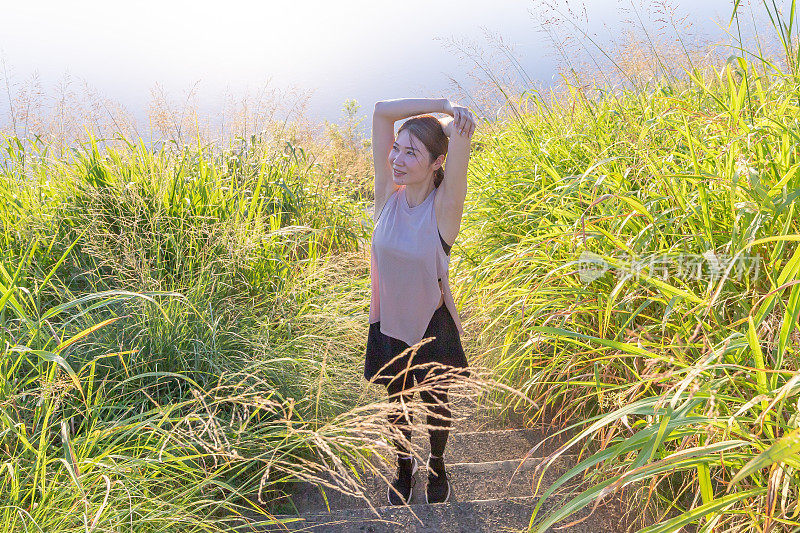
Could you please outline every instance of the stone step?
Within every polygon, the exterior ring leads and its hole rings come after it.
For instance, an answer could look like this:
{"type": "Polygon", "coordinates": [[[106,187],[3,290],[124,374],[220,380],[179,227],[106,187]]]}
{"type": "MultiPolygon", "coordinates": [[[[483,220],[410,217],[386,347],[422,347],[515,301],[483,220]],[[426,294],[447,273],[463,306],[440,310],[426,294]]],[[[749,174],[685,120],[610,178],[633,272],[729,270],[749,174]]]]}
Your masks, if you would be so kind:
{"type": "Polygon", "coordinates": [[[472,432],[511,429],[520,429],[526,427],[525,419],[521,414],[509,411],[503,413],[487,404],[477,403],[476,399],[454,396],[451,400],[451,407],[454,419],[453,432],[472,432]]]}
{"type": "Polygon", "coordinates": [[[418,504],[405,507],[382,506],[376,509],[378,516],[369,508],[343,510],[330,514],[311,514],[302,516],[296,521],[261,526],[254,530],[260,532],[287,531],[299,531],[321,533],[368,532],[373,533],[405,532],[430,533],[437,532],[492,533],[513,528],[518,530],[527,527],[536,502],[534,497],[521,497],[471,501],[451,502],[440,504],[418,504]]]}
{"type": "MultiPolygon", "coordinates": [[[[451,485],[451,495],[448,503],[428,505],[424,502],[427,477],[425,461],[429,452],[428,435],[422,428],[415,428],[412,443],[420,461],[414,493],[409,506],[388,506],[387,497],[388,484],[394,476],[393,452],[388,452],[391,465],[375,460],[374,465],[378,472],[362,472],[361,479],[365,497],[359,498],[307,483],[299,483],[287,487],[291,494],[275,499],[269,497],[271,511],[291,514],[248,514],[234,530],[240,532],[304,531],[321,533],[368,532],[374,533],[405,532],[432,533],[527,531],[533,510],[537,503],[534,483],[539,482],[538,493],[542,492],[578,460],[572,455],[562,455],[543,475],[535,470],[542,458],[554,451],[567,437],[544,439],[555,432],[548,428],[524,429],[522,420],[499,420],[496,410],[476,408],[474,401],[462,398],[451,398],[455,421],[444,453],[451,485]]],[[[551,528],[547,533],[610,533],[624,530],[622,507],[617,499],[601,505],[593,515],[588,507],[551,528]],[[569,523],[588,516],[584,521],[565,527],[569,523]]],[[[552,496],[540,511],[540,516],[567,501],[552,496]]],[[[569,484],[574,491],[578,482],[569,484]]]]}
{"type": "MultiPolygon", "coordinates": [[[[459,502],[528,496],[532,495],[532,485],[535,467],[539,464],[539,459],[529,459],[522,463],[517,459],[473,463],[452,463],[447,465],[451,488],[451,500],[459,502]]],[[[304,514],[332,512],[347,509],[370,507],[365,499],[343,494],[337,491],[328,489],[324,492],[318,487],[309,483],[300,483],[295,487],[290,498],[295,508],[304,514]]],[[[394,474],[394,468],[388,465],[379,465],[378,470],[380,474],[369,472],[364,474],[362,478],[364,494],[371,504],[376,507],[387,505],[387,491],[394,474]]],[[[561,475],[572,461],[572,457],[562,456],[546,471],[541,486],[547,487],[561,475]]],[[[415,476],[416,484],[412,496],[411,504],[425,503],[425,487],[427,483],[427,470],[424,461],[415,476]]]]}
{"type": "MultiPolygon", "coordinates": [[[[234,529],[240,532],[255,532],[296,531],[327,533],[361,532],[368,533],[403,533],[407,532],[424,533],[444,532],[449,533],[492,533],[506,531],[526,531],[534,508],[538,501],[535,497],[525,496],[466,501],[453,501],[441,504],[416,504],[408,506],[382,506],[372,510],[368,508],[348,509],[329,514],[325,513],[307,514],[295,518],[286,516],[276,517],[283,523],[272,523],[251,519],[248,525],[234,529]]],[[[562,529],[550,528],[547,533],[617,533],[621,531],[619,522],[613,518],[619,514],[606,512],[594,514],[581,522],[562,529]]],[[[590,514],[587,508],[566,520],[555,525],[559,528],[590,514]]],[[[545,503],[540,510],[542,514],[554,509],[557,502],[552,500],[545,503]]]]}
{"type": "MultiPolygon", "coordinates": [[[[559,446],[555,439],[544,440],[547,436],[542,429],[506,429],[504,430],[465,432],[454,432],[449,435],[444,456],[447,463],[498,461],[515,459],[519,460],[525,457],[529,451],[536,447],[531,457],[541,457],[554,451],[559,446]]],[[[430,452],[430,445],[428,434],[421,431],[415,431],[412,437],[412,444],[422,458],[426,460],[430,452]]]]}

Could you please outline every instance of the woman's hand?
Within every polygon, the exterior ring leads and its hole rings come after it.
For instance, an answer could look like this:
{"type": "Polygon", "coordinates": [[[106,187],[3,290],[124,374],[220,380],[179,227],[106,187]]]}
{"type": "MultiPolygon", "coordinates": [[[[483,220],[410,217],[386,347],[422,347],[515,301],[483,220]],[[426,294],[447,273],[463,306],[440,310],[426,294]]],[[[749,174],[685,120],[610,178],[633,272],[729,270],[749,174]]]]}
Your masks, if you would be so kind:
{"type": "Polygon", "coordinates": [[[445,106],[445,112],[453,116],[452,120],[448,120],[448,125],[442,124],[445,129],[445,134],[449,137],[456,132],[465,137],[471,137],[475,130],[476,125],[475,120],[471,112],[465,107],[454,105],[448,100],[445,106]]]}
{"type": "Polygon", "coordinates": [[[439,118],[440,123],[442,126],[445,135],[450,138],[452,134],[453,126],[454,121],[453,118],[448,116],[449,117],[439,118]]]}

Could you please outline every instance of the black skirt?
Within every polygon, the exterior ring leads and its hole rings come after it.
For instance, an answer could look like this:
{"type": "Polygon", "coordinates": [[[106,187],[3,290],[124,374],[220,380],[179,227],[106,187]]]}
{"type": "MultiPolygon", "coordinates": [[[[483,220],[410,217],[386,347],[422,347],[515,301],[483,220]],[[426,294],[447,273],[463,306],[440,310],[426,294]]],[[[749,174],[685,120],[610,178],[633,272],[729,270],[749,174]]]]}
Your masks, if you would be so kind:
{"type": "MultiPolygon", "coordinates": [[[[364,376],[367,380],[386,385],[410,366],[433,363],[466,370],[468,365],[457,327],[445,303],[443,303],[434,313],[422,338],[435,337],[419,347],[411,360],[411,350],[388,365],[386,364],[410,347],[403,341],[383,334],[380,330],[380,321],[370,324],[366,349],[364,376]]],[[[418,383],[424,380],[429,371],[446,370],[435,365],[426,365],[425,367],[410,369],[418,383]]],[[[468,370],[462,373],[468,376],[468,370]]]]}

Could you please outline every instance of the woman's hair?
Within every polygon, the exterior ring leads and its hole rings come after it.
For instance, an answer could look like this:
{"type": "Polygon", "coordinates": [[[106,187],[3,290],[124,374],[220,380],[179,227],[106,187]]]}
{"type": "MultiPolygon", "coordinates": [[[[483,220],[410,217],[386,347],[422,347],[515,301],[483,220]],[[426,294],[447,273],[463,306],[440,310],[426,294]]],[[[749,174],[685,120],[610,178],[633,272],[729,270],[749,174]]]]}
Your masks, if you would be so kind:
{"type": "MultiPolygon", "coordinates": [[[[409,119],[402,124],[398,131],[398,135],[404,130],[408,130],[410,135],[419,139],[430,153],[430,164],[443,154],[447,154],[449,140],[445,133],[441,124],[437,118],[429,114],[414,117],[409,119]]],[[[444,177],[443,164],[434,173],[434,186],[438,188],[444,177]]]]}

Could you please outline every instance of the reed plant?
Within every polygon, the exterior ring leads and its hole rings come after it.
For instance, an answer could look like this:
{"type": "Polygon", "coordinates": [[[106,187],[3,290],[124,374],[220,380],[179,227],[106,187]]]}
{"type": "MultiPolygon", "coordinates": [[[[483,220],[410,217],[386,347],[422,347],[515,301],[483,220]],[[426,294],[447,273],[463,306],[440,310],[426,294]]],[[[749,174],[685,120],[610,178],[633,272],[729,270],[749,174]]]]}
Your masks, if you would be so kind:
{"type": "Polygon", "coordinates": [[[311,480],[344,456],[355,465],[370,454],[369,445],[356,446],[357,436],[343,438],[342,426],[326,422],[351,413],[362,396],[352,328],[341,326],[341,339],[330,335],[337,318],[348,321],[367,289],[350,278],[365,232],[362,206],[352,201],[353,188],[336,180],[293,136],[252,135],[224,146],[171,142],[147,145],[142,138],[95,139],[90,134],[62,154],[43,138],[2,137],[5,151],[0,177],[0,243],[0,351],[0,531],[222,531],[234,517],[249,513],[263,521],[288,508],[283,492],[288,481],[311,480]],[[332,384],[328,374],[339,376],[351,385],[332,384]],[[330,305],[330,293],[340,290],[338,305],[330,305]]]}
{"type": "Polygon", "coordinates": [[[581,460],[552,486],[533,485],[541,498],[531,519],[531,531],[543,531],[582,508],[600,504],[609,494],[623,495],[631,502],[629,524],[644,531],[796,531],[798,527],[798,359],[800,299],[800,230],[797,213],[800,190],[800,161],[797,150],[798,81],[795,1],[786,14],[767,1],[763,6],[778,35],[783,56],[767,57],[739,42],[726,62],[686,65],[682,75],[653,76],[616,85],[576,84],[566,77],[562,93],[524,95],[507,106],[529,112],[508,115],[501,128],[478,140],[482,147],[475,162],[462,248],[470,275],[469,300],[488,348],[481,358],[504,382],[523,391],[538,407],[528,412],[532,418],[560,421],[570,440],[539,465],[544,470],[563,453],[581,452],[581,460]],[[589,485],[547,514],[539,511],[546,499],[563,492],[563,484],[580,479],[589,485]]]}

